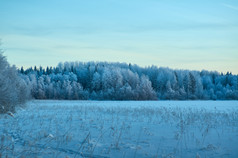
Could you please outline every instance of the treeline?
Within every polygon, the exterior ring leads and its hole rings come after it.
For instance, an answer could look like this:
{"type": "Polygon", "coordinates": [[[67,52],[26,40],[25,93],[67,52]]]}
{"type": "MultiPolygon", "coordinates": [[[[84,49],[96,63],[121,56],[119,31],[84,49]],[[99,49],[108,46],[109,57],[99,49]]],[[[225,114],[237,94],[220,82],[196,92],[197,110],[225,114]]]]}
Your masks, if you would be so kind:
{"type": "Polygon", "coordinates": [[[44,69],[41,67],[37,68],[37,67],[26,69],[21,68],[19,72],[29,87],[33,98],[38,99],[59,99],[82,100],[86,100],[90,99],[95,100],[155,100],[159,99],[176,100],[225,100],[229,99],[238,100],[238,76],[230,73],[222,74],[217,72],[178,70],[174,70],[167,68],[159,68],[154,66],[143,68],[136,65],[121,63],[93,62],[81,63],[83,62],[66,62],[64,63],[59,63],[57,67],[48,67],[44,69]]]}
{"type": "Polygon", "coordinates": [[[19,77],[19,75],[15,66],[10,66],[6,59],[2,54],[0,50],[0,113],[4,113],[10,111],[14,111],[16,105],[24,103],[26,100],[30,98],[30,89],[28,89],[28,87],[26,83],[23,79],[19,77]]]}

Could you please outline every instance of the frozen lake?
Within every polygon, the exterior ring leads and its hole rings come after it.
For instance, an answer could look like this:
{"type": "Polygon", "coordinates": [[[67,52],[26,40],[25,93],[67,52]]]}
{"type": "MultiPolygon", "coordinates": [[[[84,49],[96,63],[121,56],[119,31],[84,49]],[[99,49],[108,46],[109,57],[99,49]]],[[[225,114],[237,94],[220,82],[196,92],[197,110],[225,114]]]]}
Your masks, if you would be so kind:
{"type": "Polygon", "coordinates": [[[207,157],[225,157],[238,158],[238,101],[76,101],[34,100],[26,104],[24,109],[19,108],[13,117],[6,115],[0,115],[0,152],[4,158],[6,156],[13,157],[106,157],[207,157]]]}

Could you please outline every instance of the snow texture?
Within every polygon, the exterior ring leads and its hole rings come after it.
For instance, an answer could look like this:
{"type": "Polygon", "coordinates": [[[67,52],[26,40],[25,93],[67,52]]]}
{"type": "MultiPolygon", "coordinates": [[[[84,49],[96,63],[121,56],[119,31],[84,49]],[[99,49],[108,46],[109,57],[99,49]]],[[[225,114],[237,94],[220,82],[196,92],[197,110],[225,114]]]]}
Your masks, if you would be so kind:
{"type": "Polygon", "coordinates": [[[234,158],[238,157],[238,101],[73,101],[35,100],[28,103],[25,109],[17,109],[13,117],[7,114],[0,115],[0,150],[1,156],[16,157],[229,157],[234,158]]]}

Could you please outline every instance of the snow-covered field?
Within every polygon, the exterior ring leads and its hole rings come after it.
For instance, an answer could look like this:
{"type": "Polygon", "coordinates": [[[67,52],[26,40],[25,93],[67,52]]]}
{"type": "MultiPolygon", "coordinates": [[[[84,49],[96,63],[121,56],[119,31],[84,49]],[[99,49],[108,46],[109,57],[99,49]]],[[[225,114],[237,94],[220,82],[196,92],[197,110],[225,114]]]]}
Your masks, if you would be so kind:
{"type": "Polygon", "coordinates": [[[17,110],[13,117],[9,115],[0,115],[0,157],[36,157],[106,157],[198,157],[227,157],[238,158],[238,101],[135,101],[53,101],[35,100],[28,103],[25,108],[17,110]]]}

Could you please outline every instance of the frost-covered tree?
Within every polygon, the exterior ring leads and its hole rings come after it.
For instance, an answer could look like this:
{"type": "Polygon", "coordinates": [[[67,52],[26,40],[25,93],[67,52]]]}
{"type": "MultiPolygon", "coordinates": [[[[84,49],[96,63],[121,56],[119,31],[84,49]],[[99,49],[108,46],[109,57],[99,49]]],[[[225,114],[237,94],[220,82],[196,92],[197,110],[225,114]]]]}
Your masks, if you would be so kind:
{"type": "Polygon", "coordinates": [[[238,99],[238,84],[237,80],[238,76],[230,73],[225,74],[220,74],[217,72],[202,71],[174,70],[167,68],[159,68],[154,66],[143,68],[136,65],[121,63],[95,62],[81,63],[83,62],[67,62],[61,63],[56,67],[39,68],[20,69],[19,72],[31,89],[32,96],[37,99],[84,99],[107,100],[142,100],[165,99],[177,100],[196,99],[238,99]]]}
{"type": "Polygon", "coordinates": [[[157,99],[156,94],[151,85],[151,81],[149,81],[148,77],[147,77],[143,75],[140,79],[140,81],[138,85],[137,84],[137,88],[136,90],[139,95],[138,94],[138,99],[136,100],[155,100],[157,99]]]}
{"type": "Polygon", "coordinates": [[[30,92],[27,90],[29,90],[27,86],[26,81],[19,77],[19,74],[18,74],[16,69],[15,66],[10,66],[6,59],[2,54],[2,52],[0,52],[0,113],[4,113],[10,111],[14,111],[16,105],[24,103],[29,97],[30,92]]]}

